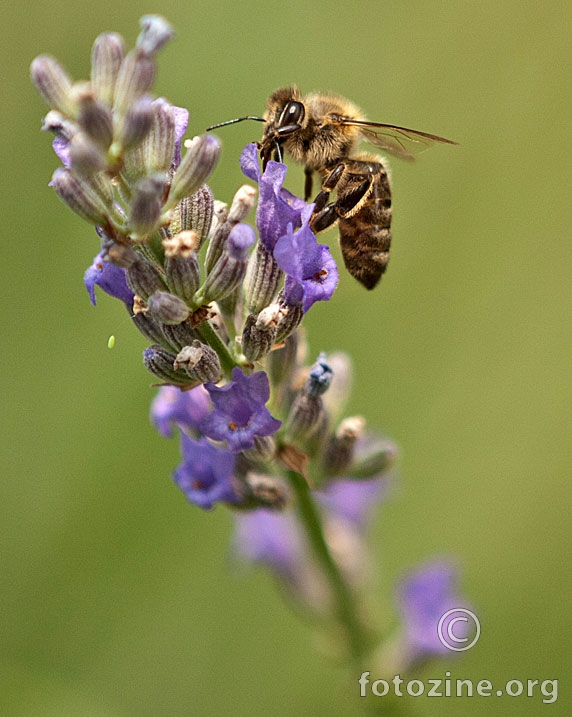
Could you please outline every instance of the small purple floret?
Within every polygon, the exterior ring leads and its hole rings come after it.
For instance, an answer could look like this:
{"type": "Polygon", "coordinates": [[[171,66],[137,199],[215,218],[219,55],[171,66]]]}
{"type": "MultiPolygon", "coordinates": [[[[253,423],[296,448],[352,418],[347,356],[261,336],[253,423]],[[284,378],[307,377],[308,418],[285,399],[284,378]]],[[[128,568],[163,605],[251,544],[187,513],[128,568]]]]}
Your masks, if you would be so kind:
{"type": "Polygon", "coordinates": [[[217,448],[203,438],[197,441],[181,432],[181,449],[183,461],[174,472],[173,477],[176,483],[189,501],[206,510],[212,509],[217,502],[238,503],[239,499],[234,490],[232,479],[235,461],[235,457],[230,451],[217,448]]]}
{"type": "Polygon", "coordinates": [[[88,292],[92,305],[96,306],[95,286],[99,286],[104,291],[112,297],[120,299],[126,306],[130,310],[133,304],[134,295],[127,283],[125,270],[112,264],[105,262],[103,258],[106,252],[102,250],[94,259],[93,264],[84,272],[84,284],[88,292]]]}
{"type": "Polygon", "coordinates": [[[273,418],[265,405],[269,398],[270,392],[268,378],[264,372],[257,372],[247,377],[240,368],[234,367],[232,374],[232,380],[223,387],[218,387],[212,383],[205,384],[215,408],[204,420],[201,427],[203,433],[211,439],[221,441],[226,440],[231,451],[235,453],[253,448],[255,436],[269,436],[276,432],[282,422],[273,418]]]}
{"type": "Polygon", "coordinates": [[[165,437],[172,437],[174,426],[198,431],[203,420],[208,414],[212,407],[209,395],[204,386],[200,385],[188,391],[181,391],[178,387],[170,386],[161,387],[151,405],[151,421],[159,433],[165,437]]]}

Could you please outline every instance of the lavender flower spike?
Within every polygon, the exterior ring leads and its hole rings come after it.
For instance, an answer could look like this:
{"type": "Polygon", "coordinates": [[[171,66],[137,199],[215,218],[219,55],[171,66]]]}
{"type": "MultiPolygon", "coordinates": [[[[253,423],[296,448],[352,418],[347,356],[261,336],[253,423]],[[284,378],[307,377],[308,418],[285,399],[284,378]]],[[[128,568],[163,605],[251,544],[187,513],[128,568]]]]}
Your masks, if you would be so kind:
{"type": "Polygon", "coordinates": [[[255,436],[269,436],[276,432],[282,423],[273,417],[265,405],[269,398],[270,392],[268,378],[264,372],[257,372],[249,376],[245,375],[240,368],[235,367],[232,372],[232,381],[222,387],[218,387],[212,383],[208,383],[205,387],[209,393],[215,409],[207,416],[201,427],[204,434],[211,439],[219,441],[227,440],[230,451],[237,453],[253,447],[255,436]]]}

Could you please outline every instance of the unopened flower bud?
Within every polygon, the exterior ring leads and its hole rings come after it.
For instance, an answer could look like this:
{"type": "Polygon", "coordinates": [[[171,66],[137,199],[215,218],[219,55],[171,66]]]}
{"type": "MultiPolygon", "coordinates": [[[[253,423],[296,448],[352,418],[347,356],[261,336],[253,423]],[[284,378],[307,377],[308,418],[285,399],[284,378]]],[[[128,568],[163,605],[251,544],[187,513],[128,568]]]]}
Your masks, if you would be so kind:
{"type": "Polygon", "coordinates": [[[149,92],[155,80],[156,68],[155,59],[136,50],[131,50],[123,60],[117,77],[114,95],[114,111],[120,116],[126,114],[129,108],[137,98],[149,92]]]}
{"type": "Polygon", "coordinates": [[[90,182],[73,174],[69,169],[60,167],[54,172],[50,185],[53,186],[60,199],[66,203],[70,209],[89,222],[95,224],[106,224],[108,220],[108,207],[106,203],[90,182]]]}
{"type": "Polygon", "coordinates": [[[169,225],[169,229],[172,235],[189,230],[195,232],[199,240],[199,248],[202,246],[209,233],[213,218],[214,206],[214,199],[212,191],[207,184],[203,184],[195,193],[190,196],[183,198],[172,211],[172,216],[169,225]]]}
{"type": "Polygon", "coordinates": [[[223,298],[242,283],[246,272],[249,251],[255,240],[254,230],[248,224],[237,224],[231,232],[226,243],[224,251],[208,276],[200,292],[201,296],[196,298],[197,303],[206,303],[223,298]]]}
{"type": "Polygon", "coordinates": [[[277,333],[274,341],[278,344],[286,340],[290,335],[294,333],[300,324],[303,318],[304,312],[301,304],[288,305],[280,298],[280,304],[282,311],[280,320],[277,329],[277,333]]]}
{"type": "Polygon", "coordinates": [[[332,370],[333,374],[331,385],[327,392],[323,398],[328,413],[331,417],[333,422],[337,422],[343,414],[347,402],[351,393],[353,378],[353,370],[351,360],[349,356],[342,352],[333,352],[328,355],[328,364],[332,370]]]}
{"type": "Polygon", "coordinates": [[[323,430],[327,422],[327,416],[324,408],[322,398],[318,395],[309,395],[306,393],[299,393],[291,407],[286,424],[286,433],[289,439],[294,442],[306,443],[310,439],[319,431],[323,430]]]}
{"type": "Polygon", "coordinates": [[[196,339],[191,345],[184,347],[179,353],[176,358],[174,364],[174,369],[183,369],[193,381],[198,381],[205,383],[218,380],[222,373],[220,361],[216,352],[210,347],[196,339]]]}
{"type": "Polygon", "coordinates": [[[164,324],[161,326],[163,333],[169,344],[179,351],[184,347],[191,345],[194,341],[199,339],[199,334],[192,326],[190,320],[186,320],[181,323],[172,325],[164,324]]]}
{"type": "Polygon", "coordinates": [[[72,93],[72,81],[64,69],[56,59],[48,55],[40,55],[31,62],[31,79],[41,96],[50,107],[73,119],[76,115],[77,109],[72,93]]]}
{"type": "Polygon", "coordinates": [[[146,138],[150,131],[153,124],[154,111],[153,110],[153,101],[149,96],[143,95],[135,100],[129,108],[124,116],[118,119],[114,127],[115,133],[114,142],[111,149],[112,154],[119,156],[121,153],[137,146],[146,138]]]}
{"type": "Polygon", "coordinates": [[[151,315],[159,322],[165,324],[178,324],[186,320],[190,314],[190,310],[186,304],[178,297],[167,292],[157,291],[148,298],[148,309],[151,315]]]}
{"type": "Polygon", "coordinates": [[[172,181],[167,206],[172,207],[182,198],[193,194],[208,178],[216,165],[220,152],[220,145],[217,139],[211,135],[203,135],[186,141],[185,146],[187,150],[179,166],[176,171],[172,181]]]}
{"type": "MultiPolygon", "coordinates": [[[[243,185],[235,194],[231,207],[232,211],[232,215],[226,204],[216,201],[214,203],[214,215],[210,233],[211,235],[205,260],[205,267],[208,274],[220,257],[222,253],[229,235],[233,228],[239,221],[238,217],[243,216],[244,219],[248,213],[251,199],[253,195],[243,185]]],[[[258,310],[265,307],[261,306],[258,310]]],[[[254,314],[258,312],[253,310],[254,314]]]]}
{"type": "Polygon", "coordinates": [[[351,478],[362,479],[366,479],[374,477],[384,473],[394,466],[398,453],[396,445],[388,440],[367,436],[363,439],[358,441],[355,447],[354,460],[350,468],[351,478]]]}
{"type": "Polygon", "coordinates": [[[267,358],[266,365],[271,385],[279,387],[283,385],[295,372],[298,362],[298,334],[294,333],[285,340],[284,345],[271,351],[267,358]]]}
{"type": "Polygon", "coordinates": [[[171,238],[163,240],[163,246],[165,250],[165,260],[164,265],[167,283],[172,291],[183,300],[190,301],[200,286],[200,271],[198,258],[199,238],[195,231],[184,231],[171,238]]]}
{"type": "Polygon", "coordinates": [[[161,380],[169,384],[185,386],[190,383],[188,375],[183,371],[177,371],[173,366],[176,356],[158,344],[154,344],[146,349],[143,354],[143,361],[148,371],[152,373],[161,380]]]}
{"type": "Polygon", "coordinates": [[[312,367],[308,376],[305,387],[305,393],[309,396],[321,396],[327,391],[330,386],[332,380],[333,374],[332,370],[328,364],[326,358],[326,354],[322,352],[312,367]]]}
{"type": "Polygon", "coordinates": [[[137,181],[135,186],[133,196],[129,205],[128,227],[134,238],[138,239],[146,236],[158,228],[165,194],[168,183],[166,175],[157,173],[137,181]]]}
{"type": "Polygon", "coordinates": [[[113,134],[113,122],[111,111],[108,106],[96,99],[92,89],[84,85],[82,89],[76,93],[78,105],[78,115],[77,120],[79,125],[89,138],[102,149],[107,151],[111,143],[113,134]]]}
{"type": "Polygon", "coordinates": [[[363,418],[359,416],[347,418],[342,421],[329,441],[325,451],[324,460],[325,468],[329,475],[339,475],[348,469],[352,462],[354,454],[354,450],[356,442],[363,433],[365,426],[365,422],[363,418]]]}
{"type": "Polygon", "coordinates": [[[147,55],[152,55],[159,51],[174,35],[174,29],[165,19],[158,15],[150,15],[142,16],[139,22],[142,29],[136,41],[136,46],[139,51],[147,55]]]}
{"type": "Polygon", "coordinates": [[[159,344],[168,350],[179,350],[179,347],[173,345],[166,337],[160,324],[151,316],[145,311],[140,311],[132,313],[132,319],[134,323],[143,336],[155,343],[159,344]]]}
{"type": "Polygon", "coordinates": [[[246,320],[242,335],[242,352],[249,361],[259,361],[270,352],[275,340],[278,324],[281,317],[281,310],[279,304],[274,304],[261,311],[258,315],[250,313],[246,320]]]}
{"type": "Polygon", "coordinates": [[[144,300],[147,301],[151,295],[158,291],[166,292],[167,288],[158,270],[146,259],[142,256],[138,255],[137,259],[127,270],[127,280],[132,290],[144,300]]]}
{"type": "Polygon", "coordinates": [[[101,148],[94,142],[83,132],[79,131],[73,137],[69,144],[70,160],[71,168],[73,172],[84,177],[91,177],[106,168],[106,160],[105,155],[101,148]]]}
{"type": "Polygon", "coordinates": [[[245,184],[239,188],[235,194],[229,210],[227,220],[233,223],[237,223],[245,219],[253,207],[256,196],[256,190],[254,187],[245,184]]]}
{"type": "Polygon", "coordinates": [[[43,119],[41,127],[42,131],[51,131],[56,135],[61,137],[69,143],[75,134],[78,132],[79,128],[77,124],[63,115],[62,113],[56,110],[50,110],[43,119]]]}
{"type": "Polygon", "coordinates": [[[256,250],[251,256],[248,269],[246,300],[249,311],[257,313],[270,304],[274,299],[277,293],[279,284],[283,274],[272,254],[259,242],[256,250]]]}
{"type": "Polygon", "coordinates": [[[244,481],[250,495],[246,498],[249,503],[270,509],[278,510],[282,510],[291,502],[291,491],[286,481],[278,477],[249,471],[245,476],[244,481]]]}
{"type": "Polygon", "coordinates": [[[91,85],[97,97],[103,102],[110,106],[113,104],[113,100],[116,82],[125,53],[124,48],[124,41],[121,35],[114,33],[103,33],[97,37],[93,44],[91,56],[91,85]]]}

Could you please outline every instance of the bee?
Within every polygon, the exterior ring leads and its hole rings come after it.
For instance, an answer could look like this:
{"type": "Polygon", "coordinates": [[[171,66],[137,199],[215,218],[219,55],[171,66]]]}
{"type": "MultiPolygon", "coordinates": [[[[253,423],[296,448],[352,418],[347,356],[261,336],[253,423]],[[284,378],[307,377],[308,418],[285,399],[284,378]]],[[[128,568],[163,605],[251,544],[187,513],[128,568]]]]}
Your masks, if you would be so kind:
{"type": "Polygon", "coordinates": [[[367,121],[358,106],[338,95],[318,92],[304,95],[295,87],[277,89],[271,94],[263,117],[245,116],[213,126],[208,130],[249,119],[265,123],[262,139],[257,143],[264,169],[271,158],[281,160],[284,152],[305,168],[305,201],[311,198],[314,174],[319,174],[322,186],[314,200],[315,206],[310,225],[315,234],[337,224],[342,255],[347,271],[370,291],[378,284],[388,265],[391,240],[392,198],[388,172],[380,155],[356,151],[361,141],[366,141],[385,152],[404,159],[413,159],[414,155],[435,143],[457,144],[452,141],[435,135],[403,127],[367,121]],[[335,199],[330,198],[335,190],[335,199]]]}

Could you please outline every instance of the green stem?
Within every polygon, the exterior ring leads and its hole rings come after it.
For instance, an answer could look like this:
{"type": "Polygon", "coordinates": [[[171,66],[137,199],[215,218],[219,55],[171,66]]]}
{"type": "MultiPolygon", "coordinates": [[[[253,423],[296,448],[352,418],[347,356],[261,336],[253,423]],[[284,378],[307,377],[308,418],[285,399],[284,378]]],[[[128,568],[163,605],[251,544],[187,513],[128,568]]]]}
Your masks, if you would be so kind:
{"type": "Polygon", "coordinates": [[[352,658],[355,666],[361,669],[363,659],[368,646],[368,641],[364,633],[363,627],[356,613],[354,600],[351,591],[330,551],[324,536],[321,519],[306,479],[295,471],[287,471],[288,477],[297,497],[301,520],[313,552],[330,583],[336,604],[337,617],[346,630],[350,645],[352,658]]]}

